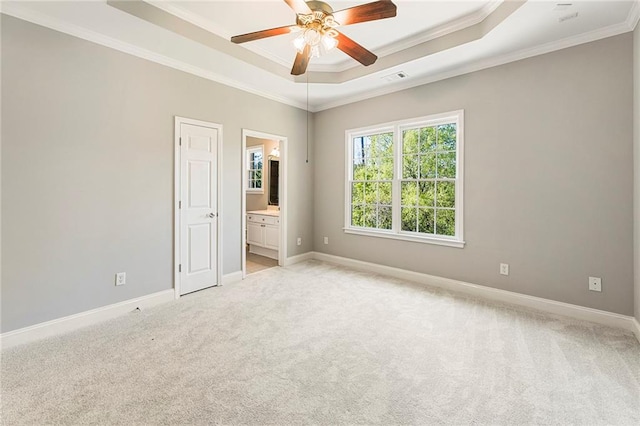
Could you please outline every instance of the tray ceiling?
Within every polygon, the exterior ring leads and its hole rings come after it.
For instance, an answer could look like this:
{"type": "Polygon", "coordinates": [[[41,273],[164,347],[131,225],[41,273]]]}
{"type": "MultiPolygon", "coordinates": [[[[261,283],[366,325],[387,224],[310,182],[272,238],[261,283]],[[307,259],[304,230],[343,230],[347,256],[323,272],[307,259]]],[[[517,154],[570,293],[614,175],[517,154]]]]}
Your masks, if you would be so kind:
{"type": "MultiPolygon", "coordinates": [[[[276,100],[315,111],[568,47],[634,30],[640,14],[639,1],[604,1],[582,0],[569,2],[470,0],[410,1],[394,0],[399,14],[394,18],[346,26],[339,29],[380,57],[374,65],[364,67],[338,50],[311,60],[308,73],[296,79],[289,73],[295,52],[290,34],[238,45],[228,42],[230,36],[294,23],[295,15],[283,0],[237,1],[169,1],[127,2],[121,7],[115,2],[98,1],[72,2],[43,1],[39,2],[1,2],[2,12],[7,14],[276,100]]],[[[338,0],[328,2],[337,10],[368,3],[338,0]]]]}

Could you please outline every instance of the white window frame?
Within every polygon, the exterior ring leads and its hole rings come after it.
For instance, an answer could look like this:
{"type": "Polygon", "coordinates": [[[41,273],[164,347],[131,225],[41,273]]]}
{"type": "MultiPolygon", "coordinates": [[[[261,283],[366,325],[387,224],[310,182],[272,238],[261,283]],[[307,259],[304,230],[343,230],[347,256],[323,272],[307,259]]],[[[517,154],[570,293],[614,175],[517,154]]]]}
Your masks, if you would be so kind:
{"type": "Polygon", "coordinates": [[[345,221],[343,231],[348,234],[353,234],[432,244],[463,248],[465,244],[464,237],[464,204],[464,110],[458,110],[449,112],[348,130],[345,133],[345,221]],[[455,123],[457,128],[455,195],[455,235],[450,237],[439,235],[419,235],[401,230],[401,194],[402,166],[402,131],[410,128],[435,126],[449,123],[455,123]],[[393,132],[394,168],[394,175],[392,183],[392,230],[385,230],[351,226],[351,182],[353,178],[353,139],[358,137],[383,133],[393,132]]]}
{"type": "Polygon", "coordinates": [[[247,148],[245,158],[245,174],[247,174],[247,180],[246,178],[247,186],[245,189],[247,193],[254,194],[264,194],[264,186],[265,166],[264,145],[256,145],[247,148]],[[249,187],[250,181],[248,175],[251,169],[249,168],[251,154],[255,153],[259,151],[262,155],[262,169],[261,188],[253,188],[249,187]]]}

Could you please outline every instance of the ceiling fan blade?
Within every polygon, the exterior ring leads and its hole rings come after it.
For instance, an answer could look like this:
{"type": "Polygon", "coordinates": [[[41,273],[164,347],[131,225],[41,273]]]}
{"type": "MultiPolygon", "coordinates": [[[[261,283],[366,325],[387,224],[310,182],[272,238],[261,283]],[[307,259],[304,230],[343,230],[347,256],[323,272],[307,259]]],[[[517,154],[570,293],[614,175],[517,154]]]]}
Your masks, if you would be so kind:
{"type": "Polygon", "coordinates": [[[285,26],[281,27],[273,28],[270,29],[234,36],[231,38],[231,42],[238,44],[274,36],[290,33],[297,26],[285,26]]]}
{"type": "Polygon", "coordinates": [[[338,34],[336,38],[338,42],[337,48],[353,58],[365,66],[371,65],[376,62],[377,56],[365,48],[342,33],[338,32],[338,34]]]}
{"type": "Polygon", "coordinates": [[[310,57],[311,45],[306,45],[302,53],[297,53],[291,72],[292,75],[300,75],[304,74],[307,68],[309,61],[310,57]]]}
{"type": "Polygon", "coordinates": [[[288,5],[291,9],[293,9],[296,14],[309,14],[313,12],[311,10],[304,0],[284,0],[288,5]]]}
{"type": "Polygon", "coordinates": [[[338,11],[333,13],[333,18],[341,25],[349,25],[357,23],[382,19],[388,18],[396,16],[396,6],[391,0],[382,0],[338,11]]]}

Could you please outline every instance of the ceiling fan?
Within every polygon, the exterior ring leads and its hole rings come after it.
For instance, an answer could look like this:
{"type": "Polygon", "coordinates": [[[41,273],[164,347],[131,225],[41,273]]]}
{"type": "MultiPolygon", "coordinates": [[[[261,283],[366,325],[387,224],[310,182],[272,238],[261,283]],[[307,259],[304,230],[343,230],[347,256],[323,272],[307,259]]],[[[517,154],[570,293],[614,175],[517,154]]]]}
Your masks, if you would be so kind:
{"type": "Polygon", "coordinates": [[[359,62],[366,66],[371,65],[377,60],[377,56],[359,44],[337,30],[336,27],[377,20],[396,16],[396,6],[391,0],[380,0],[334,12],[330,5],[322,1],[284,0],[294,11],[297,16],[295,25],[274,28],[235,36],[231,37],[232,42],[238,44],[274,36],[296,32],[301,33],[294,41],[294,45],[298,51],[291,71],[291,75],[300,75],[305,73],[310,57],[319,57],[321,49],[328,50],[336,47],[359,62]]]}

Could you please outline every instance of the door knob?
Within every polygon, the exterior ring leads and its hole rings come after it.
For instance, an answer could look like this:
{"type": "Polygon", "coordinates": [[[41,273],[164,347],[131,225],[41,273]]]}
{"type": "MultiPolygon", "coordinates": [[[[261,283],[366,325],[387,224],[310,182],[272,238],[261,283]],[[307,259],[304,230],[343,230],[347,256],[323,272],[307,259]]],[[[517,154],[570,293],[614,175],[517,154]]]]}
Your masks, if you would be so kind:
{"type": "Polygon", "coordinates": [[[208,216],[210,218],[214,218],[216,215],[213,213],[209,213],[208,216]]]}

